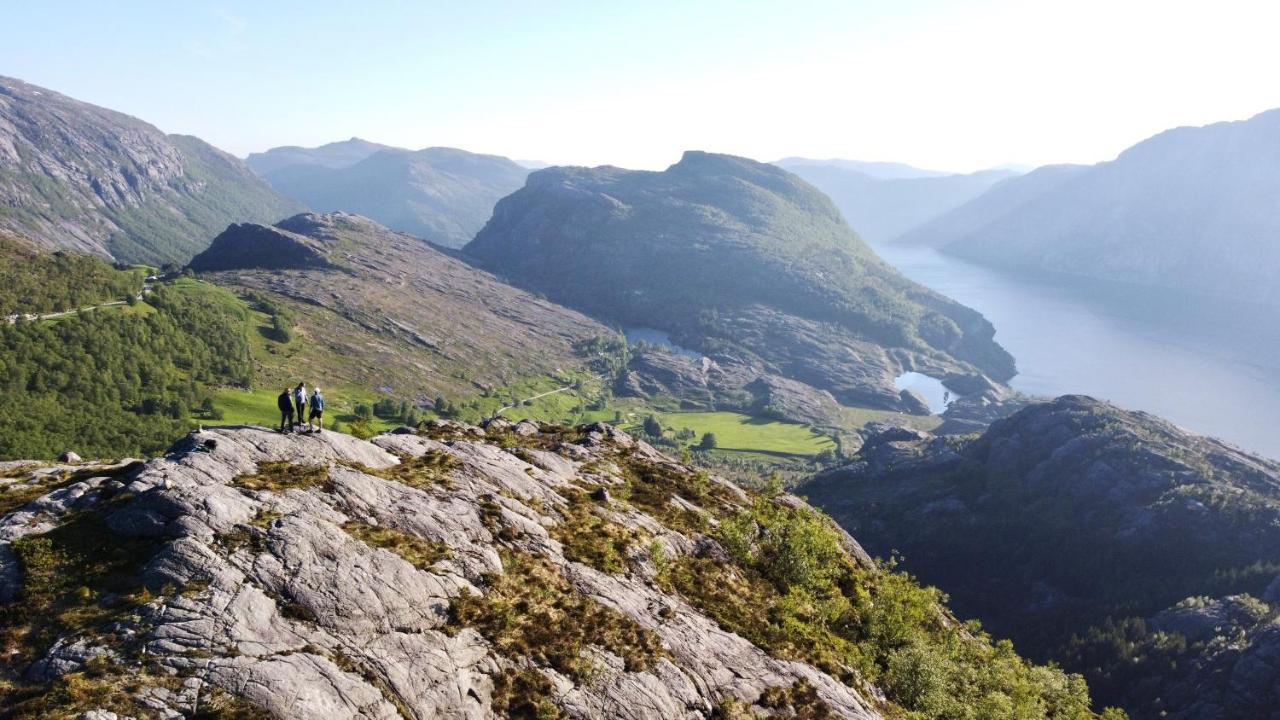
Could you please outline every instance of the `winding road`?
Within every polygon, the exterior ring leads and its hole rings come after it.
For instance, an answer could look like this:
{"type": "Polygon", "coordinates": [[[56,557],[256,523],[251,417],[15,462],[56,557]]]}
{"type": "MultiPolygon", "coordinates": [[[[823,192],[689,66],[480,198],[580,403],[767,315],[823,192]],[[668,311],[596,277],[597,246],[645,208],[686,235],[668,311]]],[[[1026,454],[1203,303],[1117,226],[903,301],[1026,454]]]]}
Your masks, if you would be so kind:
{"type": "MultiPolygon", "coordinates": [[[[37,321],[53,319],[64,317],[101,308],[119,306],[127,304],[130,300],[118,300],[74,309],[50,313],[38,314],[30,313],[7,315],[4,320],[9,324],[16,324],[19,320],[32,321],[37,321]]],[[[140,301],[152,290],[152,283],[148,281],[133,299],[140,301]]]]}

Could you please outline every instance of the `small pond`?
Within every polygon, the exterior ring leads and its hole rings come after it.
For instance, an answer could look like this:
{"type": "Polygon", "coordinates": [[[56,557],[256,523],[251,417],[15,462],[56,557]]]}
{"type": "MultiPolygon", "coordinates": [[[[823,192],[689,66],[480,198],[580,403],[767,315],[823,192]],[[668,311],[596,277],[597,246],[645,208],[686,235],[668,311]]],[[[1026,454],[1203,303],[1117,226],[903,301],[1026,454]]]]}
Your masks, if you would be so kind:
{"type": "Polygon", "coordinates": [[[931,412],[936,415],[944,412],[952,401],[956,400],[958,396],[946,388],[941,381],[926,375],[913,371],[902,374],[895,379],[895,385],[898,390],[911,390],[923,397],[928,404],[931,412]]]}
{"type": "Polygon", "coordinates": [[[629,345],[634,345],[640,342],[662,347],[671,352],[685,356],[698,361],[703,357],[701,353],[682,347],[671,341],[668,333],[660,330],[649,328],[624,328],[624,334],[629,345]]]}

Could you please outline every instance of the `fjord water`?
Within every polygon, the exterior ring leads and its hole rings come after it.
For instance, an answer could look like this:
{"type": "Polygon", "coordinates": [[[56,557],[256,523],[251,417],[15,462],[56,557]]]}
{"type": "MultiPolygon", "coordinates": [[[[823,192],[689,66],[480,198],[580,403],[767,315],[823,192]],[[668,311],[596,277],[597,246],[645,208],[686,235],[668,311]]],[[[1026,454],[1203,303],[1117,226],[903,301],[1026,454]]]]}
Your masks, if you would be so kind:
{"type": "Polygon", "coordinates": [[[882,244],[875,250],[908,277],[983,313],[996,326],[996,340],[1016,357],[1019,372],[1010,385],[1031,395],[1085,394],[1111,401],[1124,408],[1153,412],[1193,431],[1218,438],[1272,458],[1280,458],[1280,319],[1275,311],[1229,305],[1204,299],[1162,295],[1145,289],[1068,285],[1060,279],[1026,279],[980,266],[930,249],[882,244]]]}

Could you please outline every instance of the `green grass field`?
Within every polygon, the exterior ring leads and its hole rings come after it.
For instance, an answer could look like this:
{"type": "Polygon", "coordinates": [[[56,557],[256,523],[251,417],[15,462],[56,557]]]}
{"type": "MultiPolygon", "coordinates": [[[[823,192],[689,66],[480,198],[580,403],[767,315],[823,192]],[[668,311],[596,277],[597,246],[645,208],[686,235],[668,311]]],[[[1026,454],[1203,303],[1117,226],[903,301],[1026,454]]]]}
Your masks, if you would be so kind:
{"type": "MultiPolygon", "coordinates": [[[[208,425],[261,425],[273,428],[278,425],[281,416],[275,401],[281,389],[265,388],[246,390],[235,388],[223,388],[214,393],[214,407],[222,412],[222,418],[217,420],[202,420],[208,425]]],[[[329,427],[335,419],[344,424],[349,423],[355,419],[354,408],[357,403],[373,403],[375,395],[368,391],[347,388],[323,389],[326,401],[325,425],[329,427]]],[[[375,417],[371,427],[378,433],[396,427],[399,423],[375,417]]]]}
{"type": "Polygon", "coordinates": [[[908,414],[896,411],[842,406],[841,411],[844,426],[848,428],[859,428],[871,422],[878,422],[896,425],[902,425],[926,431],[932,431],[943,423],[943,418],[938,415],[920,416],[908,414]]]}
{"type": "MultiPolygon", "coordinates": [[[[676,430],[687,428],[695,432],[694,445],[705,432],[715,434],[720,452],[754,453],[767,456],[811,457],[825,450],[836,450],[836,445],[831,438],[805,425],[758,418],[735,412],[653,412],[664,427],[676,430]]],[[[638,429],[645,416],[638,412],[622,424],[629,430],[638,429]]]]}

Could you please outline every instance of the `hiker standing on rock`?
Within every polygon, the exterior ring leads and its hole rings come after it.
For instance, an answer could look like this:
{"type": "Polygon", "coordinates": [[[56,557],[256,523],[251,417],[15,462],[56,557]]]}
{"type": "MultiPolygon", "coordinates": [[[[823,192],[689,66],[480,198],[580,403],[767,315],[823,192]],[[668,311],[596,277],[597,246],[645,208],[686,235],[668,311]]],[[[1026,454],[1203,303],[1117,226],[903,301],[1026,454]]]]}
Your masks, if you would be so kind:
{"type": "Polygon", "coordinates": [[[308,418],[308,427],[311,432],[317,432],[323,430],[323,424],[324,398],[319,387],[315,386],[310,399],[310,412],[308,418]]]}
{"type": "Polygon", "coordinates": [[[288,432],[292,430],[294,425],[294,409],[290,390],[287,386],[277,398],[277,403],[281,413],[280,432],[288,432]]]}
{"type": "Polygon", "coordinates": [[[296,408],[296,419],[295,426],[302,424],[305,420],[307,405],[307,394],[305,388],[304,383],[300,382],[293,391],[293,398],[296,408]]]}

